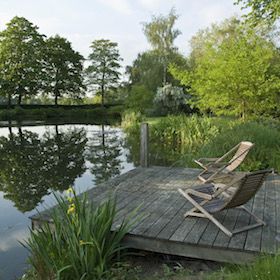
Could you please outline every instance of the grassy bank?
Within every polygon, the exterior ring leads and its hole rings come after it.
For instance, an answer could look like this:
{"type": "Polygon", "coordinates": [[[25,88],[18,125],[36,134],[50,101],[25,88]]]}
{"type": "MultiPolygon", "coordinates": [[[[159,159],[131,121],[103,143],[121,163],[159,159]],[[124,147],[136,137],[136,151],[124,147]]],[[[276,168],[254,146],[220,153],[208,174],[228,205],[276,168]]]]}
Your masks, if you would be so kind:
{"type": "Polygon", "coordinates": [[[29,107],[16,107],[12,109],[0,109],[0,121],[19,120],[44,120],[57,119],[69,120],[74,119],[78,120],[83,119],[100,120],[106,118],[113,118],[120,119],[122,109],[122,105],[108,106],[107,107],[95,106],[91,107],[87,106],[61,106],[57,107],[53,106],[35,106],[29,107]]]}
{"type": "Polygon", "coordinates": [[[139,157],[139,129],[141,121],[146,121],[150,123],[150,155],[152,164],[165,165],[176,164],[181,166],[198,167],[194,164],[193,159],[203,157],[216,157],[224,154],[239,142],[247,140],[255,143],[255,146],[249,154],[244,162],[241,166],[241,170],[250,171],[265,168],[273,168],[280,171],[280,123],[277,121],[252,121],[242,122],[236,119],[218,118],[213,118],[193,116],[189,117],[184,115],[163,117],[159,118],[145,118],[139,114],[131,113],[123,117],[122,125],[127,133],[127,147],[131,150],[134,157],[133,159],[136,164],[139,157]]]}

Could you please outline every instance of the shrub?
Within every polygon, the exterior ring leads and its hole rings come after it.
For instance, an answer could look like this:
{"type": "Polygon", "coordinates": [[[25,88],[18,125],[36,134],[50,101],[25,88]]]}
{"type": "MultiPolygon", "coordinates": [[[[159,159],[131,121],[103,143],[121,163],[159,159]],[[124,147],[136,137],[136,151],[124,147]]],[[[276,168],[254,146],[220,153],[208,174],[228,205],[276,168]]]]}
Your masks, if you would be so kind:
{"type": "Polygon", "coordinates": [[[183,108],[186,104],[187,99],[187,95],[184,93],[183,88],[177,87],[170,84],[168,84],[164,86],[157,89],[157,91],[156,95],[154,99],[154,102],[156,106],[156,111],[164,115],[170,113],[176,113],[182,111],[183,108]]]}
{"type": "Polygon", "coordinates": [[[147,109],[151,108],[153,105],[153,100],[154,96],[153,92],[148,89],[143,85],[133,85],[126,99],[125,103],[127,108],[144,113],[145,113],[147,109]]]}
{"type": "Polygon", "coordinates": [[[85,280],[90,279],[110,279],[111,268],[124,248],[119,244],[131,225],[125,220],[116,232],[111,232],[111,228],[116,212],[116,204],[115,199],[111,198],[97,207],[87,201],[86,195],[79,199],[75,194],[66,198],[56,197],[58,205],[51,214],[53,225],[47,224],[43,225],[38,231],[31,231],[31,235],[25,245],[29,249],[30,253],[29,261],[37,279],[51,279],[72,280],[81,279],[85,280]]]}

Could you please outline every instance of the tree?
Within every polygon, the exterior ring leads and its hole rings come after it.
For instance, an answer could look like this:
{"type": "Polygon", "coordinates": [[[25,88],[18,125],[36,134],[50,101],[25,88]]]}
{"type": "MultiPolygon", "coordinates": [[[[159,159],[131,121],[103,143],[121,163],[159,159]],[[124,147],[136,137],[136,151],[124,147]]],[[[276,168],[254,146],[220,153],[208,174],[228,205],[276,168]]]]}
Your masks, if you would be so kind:
{"type": "Polygon", "coordinates": [[[56,35],[55,37],[51,37],[46,40],[47,54],[47,79],[46,84],[45,91],[54,95],[55,101],[55,105],[59,104],[58,103],[58,98],[64,95],[68,95],[73,98],[77,98],[81,96],[84,92],[85,87],[83,83],[83,62],[84,58],[77,52],[72,49],[70,42],[60,36],[56,35]]]}
{"type": "Polygon", "coordinates": [[[271,25],[272,24],[278,19],[280,18],[280,1],[278,0],[236,0],[234,4],[243,4],[242,8],[251,8],[250,12],[246,15],[246,18],[255,25],[262,22],[267,23],[271,25]]]}
{"type": "Polygon", "coordinates": [[[275,108],[275,99],[280,89],[280,80],[274,71],[272,65],[272,61],[277,54],[277,50],[274,44],[262,37],[256,32],[248,27],[236,23],[235,29],[230,32],[223,33],[223,23],[220,27],[220,33],[225,35],[212,41],[207,40],[200,55],[196,57],[194,67],[191,71],[177,71],[173,71],[176,77],[181,79],[184,83],[191,85],[192,92],[196,98],[195,103],[201,111],[205,111],[210,110],[217,114],[242,116],[264,114],[275,108]]]}
{"type": "Polygon", "coordinates": [[[22,97],[26,96],[35,95],[42,87],[44,60],[43,53],[44,55],[44,36],[38,33],[38,27],[34,25],[26,19],[22,17],[14,17],[7,25],[6,29],[0,33],[0,93],[8,98],[9,106],[11,103],[11,98],[14,94],[18,99],[18,104],[21,105],[22,97]]]}
{"type": "MultiPolygon", "coordinates": [[[[156,92],[157,88],[162,86],[162,74],[164,70],[164,66],[161,58],[157,51],[147,51],[140,54],[138,54],[137,58],[133,61],[132,65],[126,67],[126,73],[128,76],[130,86],[137,85],[142,85],[146,87],[149,91],[156,92]]],[[[174,63],[174,64],[182,66],[185,65],[186,62],[184,58],[181,54],[177,52],[173,52],[167,56],[167,65],[174,63]]],[[[166,83],[177,84],[178,83],[171,74],[167,72],[166,75],[166,83]]]]}
{"type": "Polygon", "coordinates": [[[163,67],[163,79],[162,81],[164,85],[168,81],[166,80],[168,60],[168,56],[173,53],[177,50],[174,44],[175,39],[182,33],[178,29],[174,29],[174,25],[177,19],[178,19],[178,15],[176,14],[175,9],[171,9],[171,10],[167,16],[159,15],[161,16],[153,16],[151,22],[143,24],[143,31],[152,47],[159,55],[162,61],[163,67]]]}
{"type": "Polygon", "coordinates": [[[90,85],[97,86],[99,90],[98,93],[100,93],[102,97],[102,104],[104,107],[105,99],[105,94],[107,90],[115,87],[119,81],[120,73],[119,71],[121,67],[119,63],[122,60],[119,53],[118,48],[117,49],[118,44],[109,40],[102,39],[93,41],[91,47],[91,53],[88,60],[90,64],[87,68],[86,71],[88,78],[88,84],[90,85]]]}
{"type": "Polygon", "coordinates": [[[125,101],[126,107],[129,109],[135,110],[137,112],[145,113],[145,111],[153,106],[154,93],[152,92],[143,85],[139,85],[135,84],[137,85],[133,85],[128,93],[127,97],[125,101]]]}

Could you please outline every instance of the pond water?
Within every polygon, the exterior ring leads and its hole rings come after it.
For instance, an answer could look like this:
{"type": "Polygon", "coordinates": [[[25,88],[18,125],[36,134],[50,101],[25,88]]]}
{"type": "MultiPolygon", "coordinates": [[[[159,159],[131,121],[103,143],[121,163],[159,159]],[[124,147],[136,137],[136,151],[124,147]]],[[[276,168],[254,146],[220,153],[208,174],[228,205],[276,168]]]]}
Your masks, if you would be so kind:
{"type": "Polygon", "coordinates": [[[77,192],[83,192],[101,182],[128,171],[134,167],[130,153],[124,146],[124,134],[120,128],[103,125],[42,125],[26,126],[0,127],[0,249],[0,279],[10,280],[20,276],[27,267],[26,261],[28,252],[20,243],[28,238],[30,222],[29,217],[38,211],[54,205],[53,192],[63,193],[70,186],[74,186],[77,192]]]}

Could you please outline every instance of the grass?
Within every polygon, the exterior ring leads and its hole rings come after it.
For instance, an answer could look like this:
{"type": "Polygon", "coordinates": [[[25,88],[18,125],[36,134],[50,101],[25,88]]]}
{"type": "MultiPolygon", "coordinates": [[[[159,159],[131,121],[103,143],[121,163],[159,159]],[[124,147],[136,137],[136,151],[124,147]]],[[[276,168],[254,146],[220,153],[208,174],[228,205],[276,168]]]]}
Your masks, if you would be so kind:
{"type": "MultiPolygon", "coordinates": [[[[275,256],[264,256],[259,258],[255,263],[243,265],[241,266],[225,265],[217,269],[217,267],[212,270],[199,270],[193,271],[193,267],[190,265],[180,265],[180,262],[174,265],[166,264],[159,264],[156,271],[150,271],[149,276],[142,266],[132,267],[127,266],[127,270],[123,269],[122,278],[115,278],[113,279],[132,280],[202,280],[278,280],[280,273],[280,255],[275,256]]],[[[152,261],[150,258],[149,260],[150,264],[152,261]]]]}
{"type": "Polygon", "coordinates": [[[134,156],[133,160],[137,165],[139,154],[139,125],[141,121],[147,121],[150,125],[150,154],[151,164],[162,165],[170,165],[175,163],[182,166],[197,167],[194,163],[192,159],[203,157],[216,157],[224,154],[238,143],[245,140],[255,143],[254,148],[250,152],[241,166],[241,170],[248,171],[267,168],[273,168],[280,171],[280,125],[279,121],[255,121],[251,120],[244,123],[237,119],[221,118],[213,118],[193,116],[189,117],[185,115],[161,117],[162,118],[150,118],[146,119],[142,116],[136,113],[125,116],[125,124],[124,128],[127,133],[127,138],[126,143],[128,148],[134,156]]]}
{"type": "Polygon", "coordinates": [[[53,220],[53,225],[47,224],[37,231],[31,231],[31,236],[24,245],[30,252],[29,262],[31,266],[27,279],[50,280],[56,279],[69,280],[110,279],[114,276],[114,272],[125,248],[121,247],[121,241],[131,225],[128,220],[124,220],[117,231],[111,232],[113,221],[117,213],[115,198],[110,198],[98,207],[88,202],[86,196],[79,198],[75,194],[66,198],[56,197],[58,204],[51,216],[53,220]]]}

